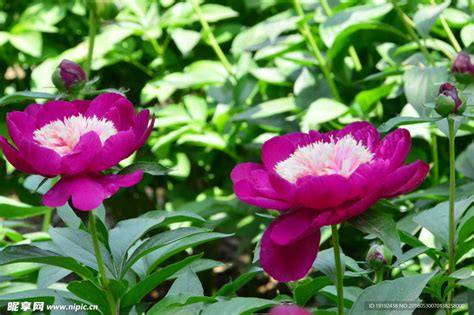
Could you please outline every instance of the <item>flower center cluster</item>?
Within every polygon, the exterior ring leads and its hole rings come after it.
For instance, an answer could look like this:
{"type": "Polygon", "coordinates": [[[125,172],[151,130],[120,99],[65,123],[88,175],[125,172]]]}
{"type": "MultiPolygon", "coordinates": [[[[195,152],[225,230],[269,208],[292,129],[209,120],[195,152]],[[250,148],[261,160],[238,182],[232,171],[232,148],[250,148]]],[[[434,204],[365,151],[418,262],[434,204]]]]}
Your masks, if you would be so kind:
{"type": "Polygon", "coordinates": [[[73,116],[66,118],[63,120],[57,120],[50,123],[35,131],[32,137],[42,146],[53,150],[62,156],[72,152],[75,146],[80,140],[81,136],[91,131],[95,132],[99,137],[102,143],[103,144],[108,138],[117,133],[117,130],[112,122],[103,118],[101,120],[95,116],[91,117],[85,117],[80,114],[77,116],[73,116]]]}
{"type": "Polygon", "coordinates": [[[352,136],[348,135],[338,140],[331,139],[330,142],[319,141],[299,148],[288,158],[278,163],[275,167],[275,171],[283,178],[292,183],[296,183],[297,179],[307,176],[319,176],[337,174],[348,178],[360,165],[372,161],[373,155],[367,148],[357,141],[352,136]]]}

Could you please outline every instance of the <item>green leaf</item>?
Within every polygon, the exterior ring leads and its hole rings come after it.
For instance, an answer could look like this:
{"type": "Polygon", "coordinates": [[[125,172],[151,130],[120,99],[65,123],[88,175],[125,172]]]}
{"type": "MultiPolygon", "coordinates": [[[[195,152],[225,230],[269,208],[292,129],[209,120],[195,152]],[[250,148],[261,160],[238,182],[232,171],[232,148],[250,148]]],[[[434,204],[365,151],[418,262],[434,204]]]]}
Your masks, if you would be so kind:
{"type": "Polygon", "coordinates": [[[462,29],[460,33],[461,40],[465,47],[467,47],[474,43],[474,24],[469,24],[462,28],[462,29]]]}
{"type": "Polygon", "coordinates": [[[23,101],[27,100],[38,99],[45,99],[52,100],[56,98],[56,96],[52,94],[40,92],[25,91],[21,91],[6,95],[4,97],[0,98],[0,106],[23,101]]]}
{"type": "Polygon", "coordinates": [[[326,98],[320,98],[315,101],[311,103],[302,121],[302,125],[304,130],[314,129],[318,125],[325,122],[333,120],[341,116],[348,111],[348,107],[342,103],[326,98]]]}
{"type": "Polygon", "coordinates": [[[197,45],[201,38],[201,34],[195,31],[178,28],[172,31],[170,35],[179,50],[184,56],[188,55],[191,50],[197,45]]]}
{"type": "Polygon", "coordinates": [[[150,275],[143,279],[130,289],[124,296],[121,301],[121,307],[127,307],[133,305],[141,301],[141,299],[160,284],[176,273],[192,263],[198,260],[203,254],[188,257],[178,262],[165,267],[150,275]]]}
{"type": "MultiPolygon", "coordinates": [[[[385,281],[365,289],[358,297],[354,303],[349,313],[355,315],[367,313],[367,303],[387,303],[387,301],[396,301],[401,303],[406,302],[412,302],[419,301],[419,297],[429,280],[433,277],[435,273],[430,273],[416,276],[404,277],[389,281],[385,281]]],[[[407,315],[412,314],[413,310],[397,310],[395,314],[405,314],[407,315]]],[[[386,312],[381,310],[373,314],[386,314],[386,312]]]]}
{"type": "Polygon", "coordinates": [[[456,159],[456,170],[462,174],[466,177],[473,179],[474,179],[474,143],[472,143],[461,153],[460,153],[456,159]]]}
{"type": "Polygon", "coordinates": [[[68,205],[70,204],[64,204],[66,205],[57,208],[57,213],[61,219],[65,222],[68,227],[77,229],[81,227],[82,221],[75,213],[73,209],[68,205]]]}
{"type": "MultiPolygon", "coordinates": [[[[435,236],[437,240],[441,242],[446,249],[448,247],[448,243],[449,209],[449,202],[448,201],[440,203],[431,209],[422,212],[414,217],[412,220],[425,228],[429,231],[435,236]]],[[[474,199],[473,197],[466,199],[455,202],[455,210],[454,214],[456,223],[459,219],[468,207],[470,206],[474,199]]]]}
{"type": "Polygon", "coordinates": [[[76,295],[78,297],[89,302],[94,305],[98,305],[100,310],[105,314],[110,314],[110,308],[108,304],[106,295],[103,290],[99,289],[93,282],[87,280],[85,281],[73,281],[69,283],[67,287],[69,291],[76,295]]]}
{"type": "Polygon", "coordinates": [[[422,117],[426,117],[429,110],[424,106],[429,103],[433,103],[438,93],[439,86],[448,80],[448,75],[446,67],[433,67],[414,67],[404,73],[403,79],[404,83],[404,89],[407,100],[417,111],[422,117]]]}
{"type": "Polygon", "coordinates": [[[241,275],[236,279],[233,281],[228,283],[223,286],[216,292],[215,296],[231,296],[235,295],[237,290],[253,279],[256,275],[262,272],[262,269],[257,267],[253,267],[248,271],[241,275]]]}
{"type": "MultiPolygon", "coordinates": [[[[95,253],[93,249],[92,237],[86,232],[82,230],[70,228],[55,228],[50,226],[48,231],[53,241],[64,253],[82,263],[96,270],[98,270],[97,262],[95,253]]],[[[101,242],[100,245],[100,249],[107,274],[112,277],[115,277],[115,272],[109,252],[101,242]]]]}
{"type": "Polygon", "coordinates": [[[197,121],[204,122],[206,121],[207,117],[207,109],[208,109],[206,101],[201,97],[200,97],[193,95],[187,95],[183,97],[183,101],[187,111],[192,118],[197,121]]]}
{"type": "Polygon", "coordinates": [[[432,27],[437,20],[441,15],[446,8],[450,6],[450,1],[446,1],[437,5],[430,5],[422,6],[415,14],[413,18],[413,22],[415,23],[415,27],[419,34],[423,37],[427,37],[432,27]]]}
{"type": "Polygon", "coordinates": [[[349,27],[356,24],[379,18],[383,16],[393,9],[391,4],[380,4],[376,5],[370,4],[368,5],[356,6],[345,9],[329,17],[320,27],[320,32],[321,38],[327,47],[332,46],[338,34],[349,27]]]}
{"type": "MultiPolygon", "coordinates": [[[[307,283],[299,284],[294,290],[294,294],[295,300],[298,305],[302,306],[306,305],[307,301],[323,288],[329,285],[333,282],[330,278],[326,276],[321,276],[323,277],[318,277],[313,279],[308,277],[307,283]]],[[[301,280],[304,281],[306,280],[301,280]]]]}
{"type": "Polygon", "coordinates": [[[381,125],[379,126],[378,131],[384,133],[388,132],[397,127],[405,125],[420,124],[420,123],[433,122],[439,121],[439,120],[443,118],[430,118],[410,117],[406,117],[399,116],[392,118],[387,121],[381,125]]]}
{"type": "Polygon", "coordinates": [[[52,211],[52,209],[47,207],[33,207],[11,199],[1,196],[0,197],[0,217],[7,219],[21,219],[33,217],[43,215],[52,211]]]}
{"type": "Polygon", "coordinates": [[[37,282],[38,288],[47,288],[52,284],[58,281],[67,276],[71,273],[71,270],[60,267],[47,265],[42,267],[41,267],[38,274],[38,278],[37,282]]]}
{"type": "Polygon", "coordinates": [[[391,215],[376,208],[372,208],[364,213],[348,221],[360,230],[367,233],[375,236],[381,239],[385,245],[393,252],[395,256],[400,257],[402,256],[401,244],[399,236],[396,228],[396,224],[391,215]]]}
{"type": "Polygon", "coordinates": [[[121,170],[120,170],[118,174],[129,174],[134,172],[140,170],[144,173],[151,174],[149,175],[156,176],[162,176],[166,175],[173,170],[163,166],[157,162],[143,161],[139,161],[131,164],[121,170]]]}
{"type": "Polygon", "coordinates": [[[205,20],[212,23],[215,22],[225,19],[227,19],[235,17],[239,15],[239,13],[228,7],[217,4],[205,4],[201,6],[201,9],[205,20]]]}
{"type": "MultiPolygon", "coordinates": [[[[313,264],[313,267],[327,276],[331,279],[333,283],[336,283],[336,269],[334,255],[334,248],[330,248],[322,251],[319,251],[316,259],[313,264]]],[[[345,273],[345,258],[346,258],[344,254],[341,249],[340,253],[341,255],[341,261],[343,273],[345,273]]]]}
{"type": "Polygon", "coordinates": [[[64,268],[72,271],[88,279],[93,279],[93,276],[90,270],[80,264],[74,258],[60,256],[53,252],[45,250],[29,245],[17,245],[6,248],[0,252],[0,265],[4,265],[13,263],[24,262],[40,263],[64,268]]]}
{"type": "Polygon", "coordinates": [[[268,117],[284,113],[293,111],[297,109],[294,98],[292,97],[286,97],[284,98],[280,98],[265,102],[252,107],[245,111],[234,116],[231,120],[238,121],[242,121],[252,119],[256,119],[268,117]]]}
{"type": "Polygon", "coordinates": [[[239,297],[226,300],[221,300],[216,303],[207,305],[203,310],[202,315],[222,315],[220,314],[232,315],[249,314],[254,313],[260,310],[265,309],[278,304],[278,302],[270,300],[258,298],[246,297],[239,297]]]}
{"type": "Polygon", "coordinates": [[[374,103],[375,104],[383,98],[390,94],[393,89],[395,85],[394,83],[390,84],[382,85],[373,89],[365,90],[357,94],[355,100],[359,107],[362,112],[366,114],[370,112],[373,108],[374,103]]]}
{"type": "Polygon", "coordinates": [[[17,49],[34,57],[41,57],[42,49],[42,37],[41,33],[34,31],[25,32],[16,34],[10,34],[9,39],[10,43],[17,49]]]}

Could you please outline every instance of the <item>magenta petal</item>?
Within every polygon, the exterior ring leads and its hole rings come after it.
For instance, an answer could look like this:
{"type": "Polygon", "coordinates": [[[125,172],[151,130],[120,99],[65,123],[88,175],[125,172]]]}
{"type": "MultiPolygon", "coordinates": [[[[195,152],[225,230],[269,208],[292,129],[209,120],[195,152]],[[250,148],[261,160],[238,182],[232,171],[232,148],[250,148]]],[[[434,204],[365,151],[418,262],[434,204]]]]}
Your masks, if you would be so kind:
{"type": "Polygon", "coordinates": [[[114,175],[104,176],[99,179],[99,181],[104,188],[106,192],[106,198],[111,196],[117,192],[120,188],[125,187],[130,187],[134,186],[140,182],[143,176],[143,171],[136,171],[130,174],[122,175],[114,175]]]}
{"type": "Polygon", "coordinates": [[[310,176],[304,177],[298,180],[296,186],[296,197],[298,205],[313,209],[324,209],[337,206],[343,203],[349,196],[351,192],[351,187],[349,187],[348,180],[342,176],[338,175],[327,175],[323,176],[310,176]]]}
{"type": "Polygon", "coordinates": [[[255,189],[253,184],[246,180],[242,180],[233,184],[234,191],[237,197],[242,201],[255,206],[263,208],[279,210],[286,210],[291,208],[291,204],[284,201],[270,198],[263,196],[261,192],[255,189]]]}
{"type": "Polygon", "coordinates": [[[273,222],[263,234],[260,252],[260,262],[265,271],[271,276],[277,280],[282,282],[295,281],[304,278],[309,271],[318,253],[320,238],[320,232],[318,228],[311,234],[306,237],[288,245],[283,246],[275,243],[270,236],[274,227],[273,222]]]}
{"type": "MultiPolygon", "coordinates": [[[[133,105],[128,99],[124,98],[116,103],[116,108],[118,111],[121,118],[120,125],[116,125],[116,127],[119,131],[124,130],[128,130],[134,126],[136,117],[133,105]]],[[[142,116],[146,116],[149,120],[149,110],[144,110],[139,113],[143,113],[142,116]]],[[[143,131],[139,133],[142,134],[148,125],[146,121],[143,131]]]]}
{"type": "Polygon", "coordinates": [[[232,171],[230,175],[232,181],[235,183],[241,180],[246,179],[250,179],[251,175],[251,171],[256,170],[263,170],[263,166],[260,164],[249,162],[245,163],[241,163],[235,166],[232,171]]]}
{"type": "Polygon", "coordinates": [[[89,100],[74,100],[70,102],[76,107],[76,108],[79,113],[84,115],[85,113],[88,109],[91,103],[91,101],[89,100]]]}
{"type": "Polygon", "coordinates": [[[26,138],[26,139],[31,141],[33,138],[33,134],[36,128],[35,126],[35,122],[34,118],[23,112],[15,111],[7,114],[7,120],[6,118],[7,128],[10,136],[13,142],[18,145],[22,139],[26,138]]]}
{"type": "Polygon", "coordinates": [[[50,101],[43,105],[37,113],[36,122],[37,127],[40,128],[49,123],[53,121],[62,120],[67,117],[74,116],[78,115],[78,111],[74,105],[65,101],[61,101],[50,101]]]}
{"type": "Polygon", "coordinates": [[[88,178],[81,178],[70,182],[71,196],[72,203],[74,207],[80,210],[87,211],[92,210],[98,208],[102,204],[103,200],[109,197],[103,186],[95,180],[88,178]]]}
{"type": "Polygon", "coordinates": [[[26,160],[21,157],[19,153],[14,147],[10,145],[6,139],[2,136],[0,136],[0,147],[7,160],[17,169],[23,172],[33,174],[38,173],[34,169],[26,160]]]}
{"type": "Polygon", "coordinates": [[[290,134],[275,137],[265,142],[262,147],[262,152],[261,157],[264,164],[267,170],[272,171],[274,170],[276,164],[286,159],[300,146],[307,145],[310,141],[309,136],[303,133],[290,133],[290,134]]]}
{"type": "Polygon", "coordinates": [[[96,133],[92,131],[87,133],[82,136],[72,152],[62,157],[61,162],[61,174],[73,175],[84,171],[102,148],[102,144],[99,137],[96,133]]]}
{"type": "Polygon", "coordinates": [[[96,116],[101,119],[109,110],[116,106],[116,103],[120,101],[125,100],[129,102],[126,98],[119,94],[115,93],[105,93],[107,94],[102,94],[96,97],[90,104],[88,109],[84,115],[88,117],[96,116]]]}
{"type": "Polygon", "coordinates": [[[19,151],[23,159],[28,161],[33,168],[41,175],[48,177],[57,175],[61,173],[61,159],[60,155],[53,150],[43,147],[31,141],[23,140],[22,141],[19,146],[19,151]]]}
{"type": "Polygon", "coordinates": [[[390,161],[390,169],[395,169],[402,165],[405,161],[410,150],[411,144],[411,140],[409,131],[405,129],[397,129],[397,130],[389,134],[385,137],[375,153],[375,157],[378,158],[390,161]]]}
{"type": "Polygon", "coordinates": [[[429,165],[423,161],[418,160],[413,163],[404,166],[398,169],[389,175],[385,182],[383,193],[383,197],[388,198],[394,197],[409,192],[419,186],[423,182],[427,175],[429,171],[429,165]]]}
{"type": "Polygon", "coordinates": [[[350,204],[345,204],[341,206],[319,213],[317,217],[312,221],[313,228],[318,227],[329,225],[339,224],[353,217],[361,214],[368,210],[372,206],[379,200],[380,196],[380,190],[373,190],[370,194],[366,195],[360,199],[352,201],[350,204]]]}
{"type": "Polygon", "coordinates": [[[68,201],[71,195],[71,186],[69,185],[70,179],[64,178],[58,181],[43,197],[43,204],[49,207],[56,208],[65,205],[68,201]]]}
{"type": "Polygon", "coordinates": [[[135,144],[135,135],[132,129],[127,131],[121,131],[107,139],[103,146],[102,150],[98,154],[90,166],[90,170],[95,171],[100,171],[105,170],[116,165],[117,163],[131,155],[133,153],[135,144]]]}
{"type": "Polygon", "coordinates": [[[136,141],[135,150],[136,150],[143,146],[143,145],[149,137],[151,133],[153,130],[155,122],[155,115],[152,116],[154,117],[152,117],[148,127],[143,133],[139,133],[136,131],[135,130],[136,136],[136,141]]]}
{"type": "Polygon", "coordinates": [[[29,115],[35,119],[36,119],[38,113],[43,106],[42,104],[30,104],[25,108],[24,112],[29,115]]]}
{"type": "Polygon", "coordinates": [[[293,210],[282,214],[272,222],[272,230],[270,236],[273,242],[279,245],[288,245],[301,239],[314,232],[311,228],[312,221],[317,217],[317,212],[311,209],[295,209],[293,210]]]}

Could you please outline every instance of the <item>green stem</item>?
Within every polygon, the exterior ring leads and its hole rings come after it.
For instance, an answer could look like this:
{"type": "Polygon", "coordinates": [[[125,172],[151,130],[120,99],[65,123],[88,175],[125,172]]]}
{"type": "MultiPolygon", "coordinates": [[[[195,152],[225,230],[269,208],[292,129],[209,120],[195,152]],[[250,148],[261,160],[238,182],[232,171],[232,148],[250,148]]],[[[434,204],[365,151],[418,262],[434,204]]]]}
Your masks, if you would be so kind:
{"type": "MultiPolygon", "coordinates": [[[[442,26],[448,37],[452,45],[456,51],[456,52],[460,52],[462,49],[459,44],[453,33],[448,24],[445,18],[441,15],[440,17],[440,21],[442,26]]],[[[436,1],[432,0],[430,1],[432,5],[436,5],[436,1]]]]}
{"type": "Polygon", "coordinates": [[[91,67],[93,55],[94,46],[96,33],[97,31],[97,17],[93,9],[91,9],[89,13],[89,37],[88,52],[85,67],[85,72],[87,79],[90,79],[91,67]]]}
{"type": "Polygon", "coordinates": [[[432,152],[433,168],[434,185],[437,185],[439,182],[439,164],[437,136],[434,132],[431,132],[432,152]]]}
{"type": "Polygon", "coordinates": [[[474,12],[474,2],[472,0],[468,0],[468,7],[471,14],[474,12]]]}
{"type": "Polygon", "coordinates": [[[117,308],[112,293],[109,288],[109,280],[106,273],[101,253],[100,248],[93,211],[89,211],[89,228],[91,235],[93,243],[94,251],[96,258],[101,279],[102,287],[103,291],[106,293],[107,299],[109,303],[111,314],[114,315],[118,314],[117,308]]]}
{"type": "Polygon", "coordinates": [[[416,33],[413,28],[411,22],[410,24],[409,19],[401,9],[398,5],[396,0],[390,0],[393,5],[395,10],[399,16],[407,31],[411,38],[416,42],[419,47],[419,48],[427,60],[431,65],[434,65],[434,62],[429,52],[425,46],[424,46],[416,33]]]}
{"type": "Polygon", "coordinates": [[[375,271],[375,282],[378,283],[382,282],[383,280],[383,278],[384,270],[382,269],[375,271]]]}
{"type": "Polygon", "coordinates": [[[233,71],[232,66],[225,55],[218,43],[209,25],[205,19],[203,15],[202,11],[199,5],[199,0],[191,0],[192,5],[197,16],[200,22],[203,29],[205,35],[209,42],[209,44],[213,49],[219,59],[224,66],[229,75],[233,76],[233,71]]]}
{"type": "MultiPolygon", "coordinates": [[[[318,61],[319,62],[319,66],[332,93],[334,98],[338,101],[341,101],[340,95],[336,85],[333,77],[313,36],[310,27],[305,21],[300,28],[300,33],[304,36],[308,44],[309,44],[310,50],[318,61]]],[[[297,13],[299,17],[303,20],[305,15],[301,6],[300,0],[294,0],[294,6],[297,13]]]]}
{"type": "MultiPolygon", "coordinates": [[[[449,249],[448,247],[449,254],[449,258],[448,273],[451,274],[455,271],[455,219],[454,215],[455,211],[455,127],[455,123],[452,118],[448,117],[449,139],[449,249]]],[[[452,303],[454,295],[454,289],[450,289],[452,290],[448,294],[448,298],[447,303],[452,303]]],[[[453,279],[449,279],[448,286],[453,285],[453,279]]],[[[452,310],[448,310],[448,314],[450,314],[452,310]]]]}
{"type": "Polygon", "coordinates": [[[333,245],[334,255],[336,270],[336,281],[337,297],[337,301],[338,315],[344,314],[344,307],[343,284],[343,273],[340,254],[340,248],[338,232],[337,225],[331,225],[332,239],[333,245]]]}
{"type": "Polygon", "coordinates": [[[45,213],[43,219],[42,227],[42,231],[47,232],[50,224],[51,222],[53,210],[51,208],[51,210],[45,213]]]}

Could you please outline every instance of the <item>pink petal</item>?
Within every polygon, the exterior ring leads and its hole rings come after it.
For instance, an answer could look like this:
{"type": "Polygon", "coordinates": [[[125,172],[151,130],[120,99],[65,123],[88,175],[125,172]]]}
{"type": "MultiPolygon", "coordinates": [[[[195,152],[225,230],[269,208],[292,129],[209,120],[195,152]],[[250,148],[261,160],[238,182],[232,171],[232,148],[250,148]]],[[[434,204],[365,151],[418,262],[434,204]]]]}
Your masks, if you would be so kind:
{"type": "Polygon", "coordinates": [[[279,245],[273,241],[271,237],[274,226],[272,223],[263,234],[260,253],[260,262],[265,271],[271,276],[277,280],[282,282],[295,281],[304,278],[309,271],[318,253],[320,238],[320,232],[318,228],[310,235],[286,246],[279,245]]]}
{"type": "Polygon", "coordinates": [[[43,105],[39,110],[37,114],[36,120],[36,124],[38,128],[40,128],[49,123],[58,120],[62,120],[67,117],[74,116],[78,115],[78,111],[74,105],[65,101],[61,101],[50,101],[43,105]]]}
{"type": "Polygon", "coordinates": [[[55,176],[61,173],[61,159],[60,155],[53,150],[38,145],[32,141],[22,140],[19,146],[19,150],[21,157],[25,160],[41,175],[48,177],[55,176]]]}
{"type": "Polygon", "coordinates": [[[423,182],[427,175],[429,171],[429,165],[423,161],[418,160],[413,163],[404,166],[398,169],[389,175],[385,182],[383,193],[383,197],[389,198],[404,194],[411,191],[417,187],[423,182]]]}
{"type": "Polygon", "coordinates": [[[311,209],[295,209],[284,213],[277,217],[272,223],[272,228],[270,236],[273,242],[279,245],[288,245],[296,242],[314,232],[311,225],[313,220],[317,217],[318,213],[311,209]]]}
{"type": "Polygon", "coordinates": [[[351,188],[347,179],[339,175],[326,175],[324,176],[307,176],[297,180],[296,187],[296,197],[298,205],[313,209],[324,209],[334,207],[339,205],[346,201],[351,192],[351,188]]]}
{"type": "Polygon", "coordinates": [[[121,131],[107,139],[103,146],[102,150],[98,154],[90,166],[90,170],[96,172],[105,170],[114,166],[119,162],[124,159],[131,155],[134,151],[135,141],[135,135],[132,129],[127,131],[121,131]]]}
{"type": "Polygon", "coordinates": [[[287,159],[298,147],[310,143],[309,135],[302,133],[290,133],[290,134],[275,137],[265,142],[262,147],[262,160],[264,165],[267,170],[272,171],[274,170],[275,165],[282,161],[287,159]]]}
{"type": "Polygon", "coordinates": [[[70,102],[76,107],[76,108],[79,113],[84,115],[87,110],[89,107],[91,103],[91,101],[89,100],[74,100],[70,102]]]}
{"type": "Polygon", "coordinates": [[[6,122],[8,131],[11,138],[14,143],[18,145],[24,138],[32,142],[33,136],[33,132],[36,130],[34,118],[23,112],[15,111],[7,114],[6,122]]]}
{"type": "Polygon", "coordinates": [[[262,192],[255,189],[253,184],[245,179],[233,184],[234,191],[237,197],[242,201],[255,206],[268,209],[282,210],[286,210],[292,207],[292,205],[282,200],[273,199],[263,195],[262,192]]]}
{"type": "Polygon", "coordinates": [[[102,144],[99,137],[95,132],[92,131],[87,133],[82,136],[72,152],[66,155],[61,158],[61,174],[73,175],[82,172],[87,169],[92,161],[100,151],[102,148],[102,144]]]}
{"type": "Polygon", "coordinates": [[[235,166],[232,171],[230,175],[232,181],[235,183],[241,180],[246,179],[250,179],[251,173],[251,171],[256,170],[262,170],[263,166],[260,164],[249,162],[245,163],[242,163],[235,166]]]}
{"type": "Polygon", "coordinates": [[[312,313],[303,308],[296,305],[286,304],[281,304],[270,309],[269,314],[270,315],[312,315],[312,313]]]}
{"type": "Polygon", "coordinates": [[[410,150],[411,144],[411,140],[409,131],[405,129],[397,129],[397,130],[389,134],[383,139],[381,144],[378,148],[375,154],[375,157],[380,159],[389,160],[390,162],[390,169],[392,170],[401,166],[405,161],[410,150]]]}
{"type": "Polygon", "coordinates": [[[129,102],[125,97],[117,93],[105,93],[107,94],[102,94],[96,97],[90,104],[88,109],[84,115],[88,117],[96,116],[101,119],[111,109],[116,107],[118,102],[129,102]]]}
{"type": "Polygon", "coordinates": [[[17,150],[11,145],[8,142],[3,136],[0,136],[0,147],[7,160],[17,169],[21,171],[26,173],[33,174],[37,173],[37,172],[26,160],[22,158],[17,150]]]}

